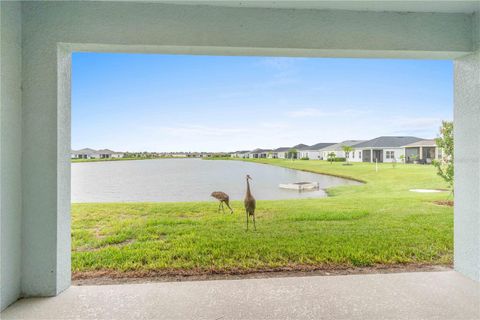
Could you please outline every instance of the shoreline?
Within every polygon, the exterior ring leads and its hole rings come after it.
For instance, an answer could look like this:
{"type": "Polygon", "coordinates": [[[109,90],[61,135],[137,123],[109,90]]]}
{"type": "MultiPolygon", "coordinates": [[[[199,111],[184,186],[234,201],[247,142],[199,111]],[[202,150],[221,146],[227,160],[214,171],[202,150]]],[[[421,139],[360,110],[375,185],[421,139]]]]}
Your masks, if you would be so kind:
{"type": "Polygon", "coordinates": [[[79,163],[98,162],[105,162],[126,161],[147,160],[153,160],[174,159],[189,159],[189,157],[162,157],[158,158],[117,158],[97,159],[71,159],[71,163],[79,163]]]}

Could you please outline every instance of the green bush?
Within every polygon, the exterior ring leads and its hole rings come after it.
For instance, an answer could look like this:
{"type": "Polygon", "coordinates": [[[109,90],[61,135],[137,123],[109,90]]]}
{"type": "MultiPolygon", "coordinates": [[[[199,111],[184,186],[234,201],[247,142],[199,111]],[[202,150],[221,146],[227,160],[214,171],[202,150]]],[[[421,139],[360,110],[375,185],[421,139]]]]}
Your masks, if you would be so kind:
{"type": "Polygon", "coordinates": [[[337,157],[332,161],[337,162],[345,162],[346,160],[346,158],[344,157],[337,157]]]}
{"type": "Polygon", "coordinates": [[[309,160],[309,158],[308,157],[304,157],[299,160],[309,160]]]}

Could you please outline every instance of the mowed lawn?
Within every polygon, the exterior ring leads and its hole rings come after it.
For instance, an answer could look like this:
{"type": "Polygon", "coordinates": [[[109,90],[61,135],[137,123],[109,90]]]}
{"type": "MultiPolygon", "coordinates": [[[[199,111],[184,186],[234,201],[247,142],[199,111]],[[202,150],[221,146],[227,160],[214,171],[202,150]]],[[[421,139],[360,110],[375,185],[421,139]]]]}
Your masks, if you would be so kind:
{"type": "MultiPolygon", "coordinates": [[[[431,194],[409,192],[413,188],[445,188],[446,184],[437,175],[433,166],[397,164],[394,169],[391,164],[380,164],[377,173],[374,164],[356,163],[351,166],[321,161],[264,159],[254,161],[292,168],[355,178],[367,182],[363,185],[337,187],[328,190],[330,198],[274,201],[257,201],[257,231],[245,231],[245,215],[242,201],[233,201],[234,215],[217,213],[218,202],[177,203],[73,204],[72,209],[72,270],[78,274],[93,271],[122,272],[182,274],[243,272],[264,270],[301,269],[321,268],[326,269],[407,264],[451,264],[453,252],[453,208],[434,204],[435,200],[451,199],[449,193],[431,194]]],[[[252,186],[255,195],[255,179],[252,186]]]]}

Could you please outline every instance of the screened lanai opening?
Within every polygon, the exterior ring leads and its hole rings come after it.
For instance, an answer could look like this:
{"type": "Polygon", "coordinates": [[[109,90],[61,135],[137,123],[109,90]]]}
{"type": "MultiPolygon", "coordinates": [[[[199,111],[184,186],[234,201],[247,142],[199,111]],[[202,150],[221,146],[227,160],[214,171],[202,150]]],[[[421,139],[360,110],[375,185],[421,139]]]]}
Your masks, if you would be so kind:
{"type": "Polygon", "coordinates": [[[79,284],[122,282],[134,279],[190,279],[309,272],[320,274],[338,274],[450,269],[453,262],[453,194],[450,182],[439,175],[450,160],[442,143],[449,138],[445,131],[453,117],[453,66],[450,60],[361,59],[102,53],[79,53],[72,54],[72,136],[71,147],[72,255],[72,277],[79,284]]]}

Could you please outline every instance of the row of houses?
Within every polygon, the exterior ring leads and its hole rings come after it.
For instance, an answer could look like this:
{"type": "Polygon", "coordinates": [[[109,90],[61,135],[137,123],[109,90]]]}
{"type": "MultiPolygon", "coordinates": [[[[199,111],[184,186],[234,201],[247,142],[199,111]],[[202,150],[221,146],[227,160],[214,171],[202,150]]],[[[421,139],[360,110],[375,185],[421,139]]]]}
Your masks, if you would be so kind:
{"type": "Polygon", "coordinates": [[[433,160],[441,158],[442,154],[440,148],[438,148],[434,139],[425,139],[409,136],[383,136],[368,140],[348,140],[338,143],[318,143],[310,146],[303,144],[299,144],[292,147],[282,147],[275,149],[257,149],[250,151],[238,151],[230,154],[232,157],[243,158],[273,158],[286,159],[291,158],[298,159],[327,160],[330,154],[337,158],[344,158],[352,162],[400,162],[404,161],[408,163],[415,162],[430,164],[433,160]],[[345,153],[344,146],[351,146],[351,151],[345,153]]]}
{"type": "Polygon", "coordinates": [[[118,158],[123,158],[125,153],[121,152],[117,152],[107,149],[96,150],[88,148],[83,148],[85,149],[76,150],[72,150],[71,153],[71,158],[74,159],[97,159],[118,158]]]}
{"type": "Polygon", "coordinates": [[[165,157],[170,158],[199,158],[220,157],[224,157],[229,155],[223,152],[145,152],[118,152],[107,149],[96,150],[89,148],[86,148],[78,150],[71,150],[71,159],[98,159],[121,158],[161,158],[165,157]]]}

